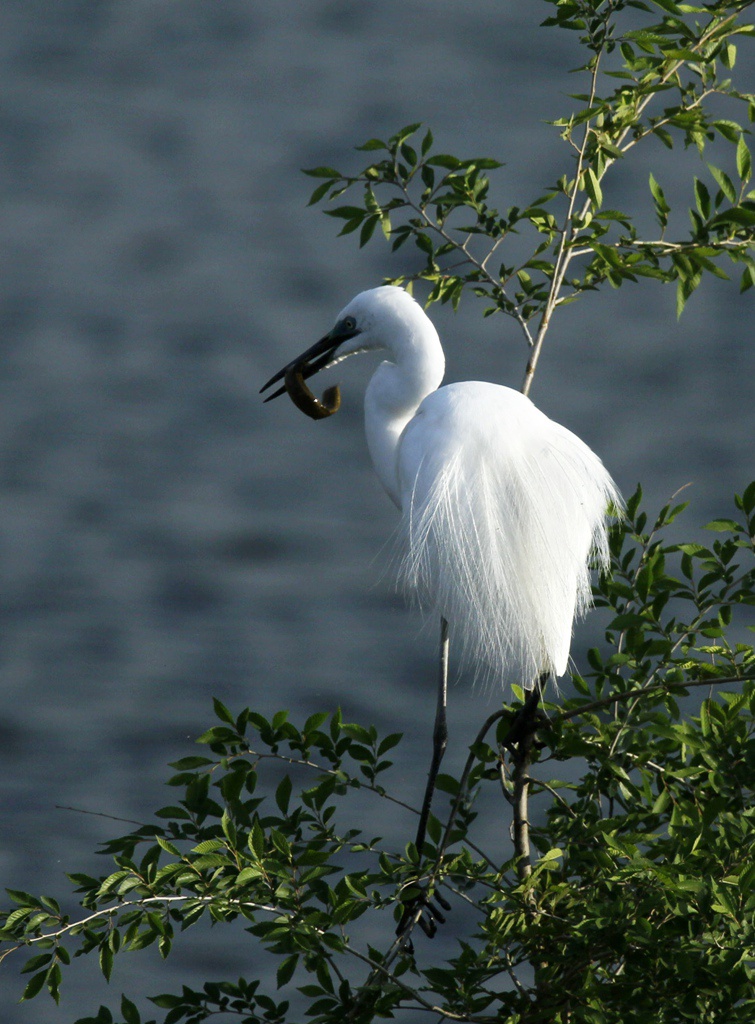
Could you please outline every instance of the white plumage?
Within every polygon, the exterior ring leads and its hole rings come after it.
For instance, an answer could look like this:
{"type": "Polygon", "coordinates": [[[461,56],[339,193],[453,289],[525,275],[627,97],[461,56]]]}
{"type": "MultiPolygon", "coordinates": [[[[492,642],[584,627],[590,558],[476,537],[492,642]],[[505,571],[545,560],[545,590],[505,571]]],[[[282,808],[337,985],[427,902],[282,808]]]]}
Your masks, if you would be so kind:
{"type": "Polygon", "coordinates": [[[597,456],[572,433],[547,418],[521,393],[492,384],[472,382],[444,387],[427,397],[406,429],[399,451],[403,529],[409,541],[401,575],[417,591],[424,606],[435,608],[451,624],[452,636],[461,641],[462,652],[483,674],[530,688],[543,672],[558,676],[566,672],[574,616],[583,612],[591,602],[588,557],[593,546],[599,563],[606,564],[607,548],[604,519],[608,501],[616,498],[611,481],[597,456]]]}
{"type": "Polygon", "coordinates": [[[446,619],[463,655],[480,677],[532,687],[543,673],[559,676],[566,672],[574,618],[590,604],[589,560],[592,552],[600,566],[607,563],[606,513],[610,502],[620,504],[619,494],[599,458],[573,433],[548,418],[518,391],[490,383],[466,382],[440,387],[445,360],[436,330],[420,306],[401,288],[385,286],[360,293],[341,311],[332,332],[269,381],[265,388],[283,378],[297,405],[317,418],[337,409],[338,395],[333,388],[324,407],[308,390],[302,379],[353,354],[379,348],[387,355],[370,379],[365,396],[365,428],[376,473],[401,512],[405,552],[399,576],[425,607],[446,619]]]}

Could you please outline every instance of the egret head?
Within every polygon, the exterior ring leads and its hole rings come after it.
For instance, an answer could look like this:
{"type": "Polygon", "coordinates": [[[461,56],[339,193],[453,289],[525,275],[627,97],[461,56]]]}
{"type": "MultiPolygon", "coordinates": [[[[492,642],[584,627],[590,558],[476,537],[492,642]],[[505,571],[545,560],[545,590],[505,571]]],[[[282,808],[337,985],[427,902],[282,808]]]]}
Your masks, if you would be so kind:
{"type": "Polygon", "coordinates": [[[403,289],[393,286],[383,286],[359,293],[339,314],[333,328],[321,339],[278,372],[261,389],[261,393],[283,379],[284,385],[264,399],[269,401],[286,392],[299,409],[314,419],[326,418],[336,412],[341,404],[338,385],[327,388],[320,400],[313,394],[306,383],[308,378],[352,355],[371,350],[387,348],[402,326],[418,314],[424,317],[420,307],[403,289]]]}

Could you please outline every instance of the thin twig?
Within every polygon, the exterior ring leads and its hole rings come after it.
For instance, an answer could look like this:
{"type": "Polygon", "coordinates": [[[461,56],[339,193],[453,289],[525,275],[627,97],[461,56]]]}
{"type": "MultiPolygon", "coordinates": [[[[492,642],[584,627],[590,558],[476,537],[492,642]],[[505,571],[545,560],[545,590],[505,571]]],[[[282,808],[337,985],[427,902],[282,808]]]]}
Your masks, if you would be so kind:
{"type": "MultiPolygon", "coordinates": [[[[573,218],[586,151],[591,130],[590,121],[587,121],[581,146],[579,151],[574,182],[563,226],[560,233],[560,239],[554,267],[554,272],[549,293],[532,350],[527,365],[521,388],[521,392],[526,396],[529,392],[547,331],[572,255],[568,247],[575,234],[573,218]]],[[[593,63],[588,104],[588,108],[592,106],[597,88],[597,78],[601,54],[597,54],[593,63]]]]}
{"type": "MultiPolygon", "coordinates": [[[[366,790],[418,816],[421,812],[416,808],[391,795],[381,788],[360,779],[354,779],[349,776],[345,778],[343,772],[305,759],[292,757],[277,753],[261,753],[248,746],[246,749],[227,759],[228,761],[249,755],[259,760],[268,759],[282,761],[293,766],[303,767],[315,770],[325,775],[329,775],[337,778],[345,785],[353,789],[366,790]]],[[[221,768],[223,764],[219,762],[212,767],[211,771],[221,768]]]]}
{"type": "MultiPolygon", "coordinates": [[[[124,910],[150,905],[183,902],[197,902],[209,905],[214,901],[213,897],[205,897],[188,895],[145,897],[131,901],[123,901],[111,907],[101,909],[84,918],[71,922],[57,930],[26,938],[0,955],[0,962],[11,953],[21,948],[52,939],[56,940],[65,934],[73,930],[78,929],[95,920],[116,915],[124,910]]],[[[280,908],[274,906],[244,901],[237,901],[229,900],[227,904],[244,909],[250,909],[272,913],[280,913],[280,908]]]]}
{"type": "Polygon", "coordinates": [[[127,824],[137,825],[143,828],[147,827],[145,823],[138,821],[97,811],[93,811],[76,807],[63,805],[54,805],[54,809],[73,812],[75,813],[94,816],[127,824]]]}
{"type": "Polygon", "coordinates": [[[593,701],[578,708],[554,714],[550,720],[554,723],[568,720],[583,714],[604,708],[628,700],[641,697],[655,692],[659,693],[702,686],[723,685],[748,681],[755,681],[755,676],[749,675],[712,678],[708,677],[680,682],[671,682],[655,683],[633,690],[626,691],[593,701]]]}
{"type": "MultiPolygon", "coordinates": [[[[574,227],[574,217],[577,195],[589,139],[593,131],[591,118],[586,121],[582,143],[578,150],[576,170],[567,213],[560,234],[560,241],[554,265],[554,273],[536,337],[528,362],[521,389],[523,394],[528,395],[545,338],[553,312],[560,303],[560,293],[568,266],[578,251],[570,247],[580,230],[574,227]]],[[[751,0],[736,12],[721,20],[712,17],[711,23],[690,49],[700,52],[711,37],[736,20],[745,8],[751,6],[755,0],[751,0]]],[[[617,138],[615,145],[620,148],[658,93],[655,89],[638,103],[632,123],[627,125],[617,138]]],[[[603,50],[596,53],[591,72],[590,92],[586,109],[591,108],[596,96],[598,71],[603,50]]],[[[687,62],[680,58],[669,66],[659,80],[660,85],[667,83],[687,62]]],[[[625,152],[660,126],[660,122],[628,142],[621,152],[625,152]]],[[[703,90],[700,95],[683,109],[695,109],[713,90],[703,90]]],[[[592,204],[591,199],[587,195],[579,213],[579,218],[583,221],[592,204]]],[[[599,178],[600,182],[617,158],[608,157],[599,178]]]]}
{"type": "MultiPolygon", "coordinates": [[[[445,241],[464,254],[466,261],[474,266],[488,284],[500,292],[506,299],[505,286],[501,279],[493,276],[487,269],[486,264],[503,240],[503,236],[498,238],[483,260],[478,260],[468,249],[469,236],[464,242],[460,242],[449,233],[440,223],[429,216],[424,206],[418,204],[413,201],[406,187],[399,186],[405,197],[407,205],[423,219],[425,226],[437,232],[445,241]]],[[[527,322],[516,305],[512,303],[512,310],[508,311],[519,324],[530,347],[535,344],[527,322]]]]}

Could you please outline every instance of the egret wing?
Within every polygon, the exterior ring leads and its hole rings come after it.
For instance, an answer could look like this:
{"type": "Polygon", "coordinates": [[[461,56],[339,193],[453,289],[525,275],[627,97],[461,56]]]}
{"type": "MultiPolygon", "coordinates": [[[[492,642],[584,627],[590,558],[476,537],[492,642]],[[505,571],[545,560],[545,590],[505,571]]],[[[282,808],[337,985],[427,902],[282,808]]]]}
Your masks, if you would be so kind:
{"type": "Polygon", "coordinates": [[[607,558],[605,514],[609,501],[619,501],[615,487],[598,457],[574,434],[548,418],[520,393],[494,384],[467,382],[443,387],[426,398],[402,435],[398,456],[405,552],[400,578],[419,598],[423,606],[446,617],[468,663],[482,665],[481,676],[531,687],[543,671],[558,676],[566,672],[574,617],[590,604],[589,556],[593,549],[602,564],[607,558]]]}

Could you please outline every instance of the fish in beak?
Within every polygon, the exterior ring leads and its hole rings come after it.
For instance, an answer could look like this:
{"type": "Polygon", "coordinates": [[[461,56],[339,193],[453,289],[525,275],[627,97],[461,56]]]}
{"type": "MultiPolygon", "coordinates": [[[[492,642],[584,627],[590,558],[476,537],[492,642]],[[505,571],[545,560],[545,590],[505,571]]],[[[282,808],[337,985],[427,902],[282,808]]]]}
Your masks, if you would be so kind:
{"type": "Polygon", "coordinates": [[[325,336],[278,372],[260,389],[260,394],[283,379],[284,385],[265,398],[265,403],[287,392],[292,401],[300,410],[313,419],[322,419],[333,415],[340,408],[340,393],[338,385],[327,387],[320,400],[315,396],[306,383],[306,379],[338,361],[337,350],[344,342],[349,340],[359,333],[353,319],[348,317],[341,321],[325,336]]]}

